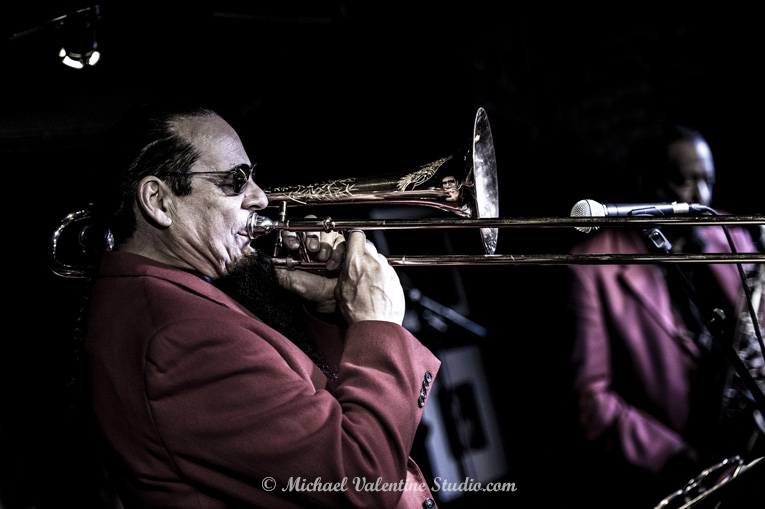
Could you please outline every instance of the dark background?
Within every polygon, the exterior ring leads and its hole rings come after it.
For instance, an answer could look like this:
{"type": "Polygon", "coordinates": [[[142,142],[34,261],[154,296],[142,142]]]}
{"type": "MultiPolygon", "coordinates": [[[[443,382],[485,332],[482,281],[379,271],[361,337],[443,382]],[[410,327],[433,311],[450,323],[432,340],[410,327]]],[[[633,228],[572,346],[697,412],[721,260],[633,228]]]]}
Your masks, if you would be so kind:
{"type": "MultiPolygon", "coordinates": [[[[54,276],[46,269],[51,235],[64,215],[98,198],[100,171],[88,159],[101,134],[120,114],[150,98],[184,96],[210,102],[238,129],[253,161],[258,161],[261,186],[314,182],[329,177],[376,175],[436,160],[469,141],[477,107],[487,109],[496,149],[501,217],[565,217],[580,198],[616,203],[629,195],[629,177],[622,169],[626,150],[665,118],[690,123],[705,133],[714,154],[718,175],[714,206],[737,214],[765,213],[760,150],[763,128],[762,30],[755,12],[710,5],[648,7],[625,2],[617,9],[567,7],[526,8],[516,4],[378,2],[113,2],[101,1],[97,37],[103,60],[94,68],[78,71],[63,67],[57,59],[61,31],[44,23],[88,4],[75,2],[5,2],[2,15],[4,35],[0,105],[0,159],[5,180],[5,266],[11,282],[2,345],[2,470],[0,507],[62,507],[67,500],[84,507],[95,471],[87,451],[88,431],[67,416],[64,390],[70,336],[82,283],[54,276]],[[21,38],[13,35],[40,26],[46,27],[21,38]]],[[[431,346],[479,345],[503,428],[507,459],[518,493],[502,495],[502,502],[514,507],[553,507],[558,500],[586,500],[586,489],[567,480],[575,449],[566,401],[565,340],[555,331],[565,273],[559,266],[401,268],[403,282],[489,329],[488,337],[477,338],[452,325],[431,346]]],[[[377,237],[393,254],[476,253],[480,249],[473,235],[428,230],[377,237]]],[[[564,229],[501,230],[498,253],[561,253],[582,234],[564,229]]]]}

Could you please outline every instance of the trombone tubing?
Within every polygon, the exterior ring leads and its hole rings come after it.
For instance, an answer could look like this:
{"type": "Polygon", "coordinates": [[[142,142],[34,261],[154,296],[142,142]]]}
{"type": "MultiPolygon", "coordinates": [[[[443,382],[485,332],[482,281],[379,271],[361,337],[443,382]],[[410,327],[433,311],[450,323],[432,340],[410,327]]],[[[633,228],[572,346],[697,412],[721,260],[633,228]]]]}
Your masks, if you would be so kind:
{"type": "Polygon", "coordinates": [[[264,230],[315,231],[330,231],[358,229],[367,230],[433,228],[500,228],[511,227],[530,228],[535,227],[548,228],[567,227],[582,228],[602,226],[615,227],[633,227],[681,225],[692,226],[731,225],[747,226],[765,224],[765,216],[714,216],[676,217],[579,217],[564,218],[552,217],[500,218],[442,218],[394,219],[335,220],[329,217],[322,219],[294,218],[281,221],[274,221],[264,230]]]}
{"type": "MultiPolygon", "coordinates": [[[[481,219],[449,218],[347,220],[317,219],[290,219],[282,221],[271,221],[261,229],[267,233],[274,230],[307,231],[343,231],[355,229],[370,230],[428,228],[487,228],[510,227],[575,227],[612,226],[629,227],[655,225],[754,225],[765,224],[765,216],[700,216],[696,217],[614,217],[610,218],[598,217],[557,218],[551,217],[525,218],[485,218],[481,219]]],[[[765,263],[765,253],[705,253],[699,254],[560,254],[523,255],[503,254],[479,255],[419,255],[387,256],[389,262],[393,267],[434,266],[516,265],[642,264],[672,263],[765,263]]],[[[325,267],[322,262],[312,262],[287,258],[272,258],[275,266],[288,269],[321,270],[325,267]]]]}
{"type": "MultiPolygon", "coordinates": [[[[386,257],[392,267],[456,266],[468,266],[489,265],[494,266],[517,265],[579,265],[602,264],[644,264],[667,263],[765,263],[765,253],[709,253],[705,254],[541,254],[519,255],[506,254],[484,255],[402,255],[386,257]]],[[[286,258],[272,258],[273,265],[278,268],[309,270],[322,270],[326,265],[322,262],[312,262],[286,258]]]]}

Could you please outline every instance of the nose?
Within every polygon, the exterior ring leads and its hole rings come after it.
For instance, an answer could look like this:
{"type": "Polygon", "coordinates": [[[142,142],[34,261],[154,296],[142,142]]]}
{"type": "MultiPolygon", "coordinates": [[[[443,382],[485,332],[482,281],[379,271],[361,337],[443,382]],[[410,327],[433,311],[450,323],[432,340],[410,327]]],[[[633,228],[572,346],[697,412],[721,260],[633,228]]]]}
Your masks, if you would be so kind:
{"type": "Polygon", "coordinates": [[[700,180],[695,187],[694,191],[695,197],[694,197],[696,202],[707,206],[711,204],[712,188],[706,180],[700,180]]]}
{"type": "Polygon", "coordinates": [[[244,193],[244,198],[242,206],[249,209],[260,210],[265,208],[268,204],[268,198],[264,191],[251,179],[247,183],[244,193]]]}

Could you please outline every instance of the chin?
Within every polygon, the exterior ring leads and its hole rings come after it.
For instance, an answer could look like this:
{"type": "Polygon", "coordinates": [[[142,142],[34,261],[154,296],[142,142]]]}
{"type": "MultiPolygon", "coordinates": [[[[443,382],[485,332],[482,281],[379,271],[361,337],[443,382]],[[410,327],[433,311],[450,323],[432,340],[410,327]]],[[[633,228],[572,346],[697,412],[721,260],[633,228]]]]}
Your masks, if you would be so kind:
{"type": "Polygon", "coordinates": [[[259,251],[248,244],[242,248],[240,254],[232,260],[231,265],[229,272],[253,260],[258,258],[259,251]]]}

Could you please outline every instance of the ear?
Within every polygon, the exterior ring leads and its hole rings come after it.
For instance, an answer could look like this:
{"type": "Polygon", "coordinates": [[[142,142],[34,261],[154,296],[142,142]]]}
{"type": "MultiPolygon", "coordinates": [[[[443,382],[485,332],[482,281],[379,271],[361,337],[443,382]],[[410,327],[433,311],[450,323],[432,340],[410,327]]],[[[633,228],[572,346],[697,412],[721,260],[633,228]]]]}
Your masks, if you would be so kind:
{"type": "Polygon", "coordinates": [[[137,202],[141,212],[150,218],[162,227],[169,227],[172,223],[172,219],[169,213],[172,198],[172,194],[166,185],[157,176],[148,176],[143,178],[139,184],[137,191],[137,202]]]}

